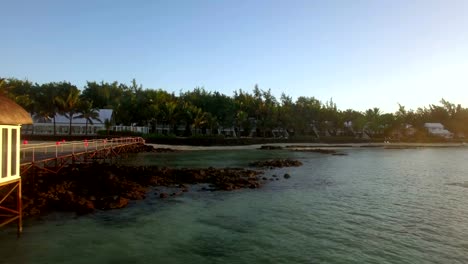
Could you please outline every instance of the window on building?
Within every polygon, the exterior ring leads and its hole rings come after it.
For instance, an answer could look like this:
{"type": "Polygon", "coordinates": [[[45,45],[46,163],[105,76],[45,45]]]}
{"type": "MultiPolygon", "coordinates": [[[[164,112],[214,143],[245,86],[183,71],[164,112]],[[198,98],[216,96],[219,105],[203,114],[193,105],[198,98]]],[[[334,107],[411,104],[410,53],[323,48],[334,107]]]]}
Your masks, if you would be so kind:
{"type": "Polygon", "coordinates": [[[2,150],[1,161],[1,178],[4,178],[8,176],[7,174],[8,172],[8,147],[9,143],[8,136],[8,129],[6,128],[2,128],[1,139],[1,146],[2,150]]]}
{"type": "Polygon", "coordinates": [[[17,175],[17,147],[18,139],[17,137],[18,129],[15,128],[11,129],[11,172],[12,177],[17,175]]]}

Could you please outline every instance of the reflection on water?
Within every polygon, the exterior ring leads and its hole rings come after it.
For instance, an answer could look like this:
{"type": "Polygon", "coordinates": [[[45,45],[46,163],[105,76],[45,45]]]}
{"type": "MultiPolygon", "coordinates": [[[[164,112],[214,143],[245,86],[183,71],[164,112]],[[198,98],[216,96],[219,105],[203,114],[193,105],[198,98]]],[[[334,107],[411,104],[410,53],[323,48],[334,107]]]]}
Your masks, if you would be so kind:
{"type": "Polygon", "coordinates": [[[285,168],[266,171],[268,175],[290,173],[292,179],[269,182],[260,190],[243,190],[231,192],[190,192],[178,197],[161,200],[149,194],[146,200],[132,202],[129,208],[80,217],[68,214],[52,214],[39,221],[27,221],[22,239],[16,239],[14,227],[1,230],[0,245],[1,263],[389,263],[467,263],[468,235],[468,189],[459,187],[468,181],[468,151],[461,149],[419,149],[397,150],[367,149],[345,149],[349,156],[333,156],[314,153],[297,153],[285,151],[238,150],[232,151],[199,151],[172,153],[148,153],[134,157],[126,161],[135,164],[186,167],[243,167],[253,160],[279,157],[300,159],[304,163],[303,167],[285,168]]]}

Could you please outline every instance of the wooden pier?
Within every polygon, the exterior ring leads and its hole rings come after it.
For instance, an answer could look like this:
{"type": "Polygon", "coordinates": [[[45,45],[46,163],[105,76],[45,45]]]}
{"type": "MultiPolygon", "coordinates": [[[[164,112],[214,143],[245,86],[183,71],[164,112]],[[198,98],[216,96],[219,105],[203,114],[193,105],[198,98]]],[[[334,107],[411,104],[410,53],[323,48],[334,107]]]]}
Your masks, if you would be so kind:
{"type": "MultiPolygon", "coordinates": [[[[120,137],[122,138],[101,139],[65,142],[67,141],[62,141],[32,144],[26,141],[22,142],[20,147],[20,151],[13,156],[19,159],[19,168],[9,168],[10,172],[14,170],[21,172],[16,175],[22,175],[29,170],[34,169],[41,170],[53,173],[58,173],[61,169],[70,164],[92,162],[110,162],[122,154],[127,152],[137,144],[143,144],[146,142],[140,137],[120,137]]],[[[22,222],[21,177],[17,176],[7,181],[0,182],[0,227],[4,226],[12,222],[17,221],[18,235],[22,232],[22,222]],[[15,199],[15,208],[6,207],[1,205],[8,199],[15,199]]]]}

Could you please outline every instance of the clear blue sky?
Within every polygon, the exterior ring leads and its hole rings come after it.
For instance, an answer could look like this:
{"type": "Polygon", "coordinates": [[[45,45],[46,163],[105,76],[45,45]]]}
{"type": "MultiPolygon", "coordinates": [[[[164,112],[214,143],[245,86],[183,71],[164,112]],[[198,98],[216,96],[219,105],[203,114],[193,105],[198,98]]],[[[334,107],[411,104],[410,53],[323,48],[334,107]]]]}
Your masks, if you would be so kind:
{"type": "Polygon", "coordinates": [[[1,11],[0,24],[0,76],[31,80],[39,83],[67,80],[82,88],[88,80],[130,82],[133,77],[146,88],[160,88],[172,92],[192,90],[196,86],[230,95],[239,88],[250,92],[256,83],[263,89],[270,89],[278,99],[282,91],[295,99],[299,96],[313,96],[323,101],[333,98],[339,109],[353,108],[360,111],[373,107],[379,107],[386,112],[396,112],[398,102],[412,109],[438,102],[442,97],[452,102],[468,107],[468,0],[384,0],[354,1],[236,0],[210,0],[124,1],[116,0],[44,1],[0,0],[1,11]]]}

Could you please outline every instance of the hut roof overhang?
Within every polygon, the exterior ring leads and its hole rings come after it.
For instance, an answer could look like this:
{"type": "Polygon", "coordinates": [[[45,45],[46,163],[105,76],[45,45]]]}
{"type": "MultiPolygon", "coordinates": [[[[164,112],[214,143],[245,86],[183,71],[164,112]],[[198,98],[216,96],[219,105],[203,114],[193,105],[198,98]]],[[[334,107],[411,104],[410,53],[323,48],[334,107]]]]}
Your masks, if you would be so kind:
{"type": "Polygon", "coordinates": [[[13,125],[28,124],[32,124],[32,120],[30,114],[26,111],[20,106],[10,99],[4,96],[5,95],[0,95],[0,125],[13,125]]]}

